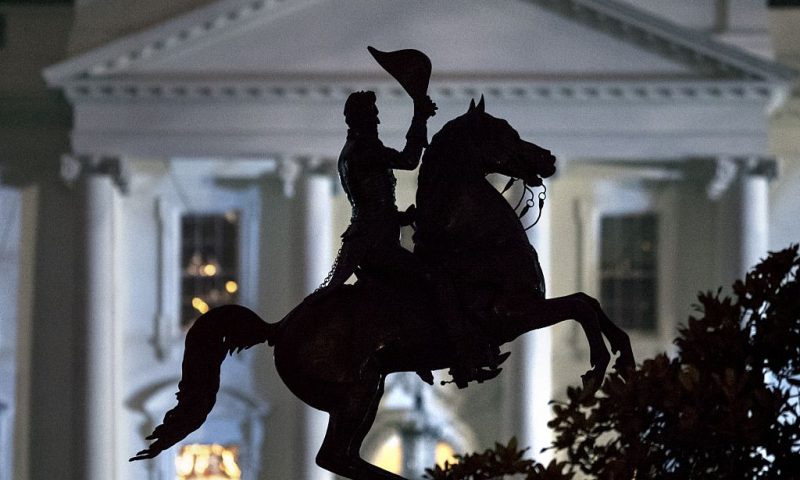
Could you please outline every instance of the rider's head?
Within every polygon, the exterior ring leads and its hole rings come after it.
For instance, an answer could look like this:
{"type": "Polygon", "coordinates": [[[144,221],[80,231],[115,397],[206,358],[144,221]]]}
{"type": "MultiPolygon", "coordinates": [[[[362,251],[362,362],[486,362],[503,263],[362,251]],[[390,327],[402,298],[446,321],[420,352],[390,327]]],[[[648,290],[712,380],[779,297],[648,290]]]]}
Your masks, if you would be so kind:
{"type": "Polygon", "coordinates": [[[360,91],[350,94],[345,104],[344,109],[345,122],[349,127],[354,128],[368,126],[373,126],[379,123],[378,114],[378,110],[376,106],[376,97],[374,92],[370,91],[360,91]]]}

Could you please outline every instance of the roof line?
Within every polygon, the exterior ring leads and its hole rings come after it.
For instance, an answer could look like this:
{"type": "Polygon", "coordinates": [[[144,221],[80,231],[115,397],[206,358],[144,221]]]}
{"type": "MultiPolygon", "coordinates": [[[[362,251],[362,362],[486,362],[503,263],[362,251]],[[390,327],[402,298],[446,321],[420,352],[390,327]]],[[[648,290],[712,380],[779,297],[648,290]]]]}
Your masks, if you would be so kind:
{"type": "Polygon", "coordinates": [[[100,77],[123,72],[136,64],[173,53],[181,47],[192,45],[229,33],[233,30],[245,29],[265,20],[273,20],[318,2],[320,0],[219,0],[211,4],[177,16],[147,29],[121,37],[103,45],[43,69],[43,75],[49,86],[60,86],[70,79],[100,77]]]}
{"type": "MultiPolygon", "coordinates": [[[[798,72],[777,62],[762,59],[736,48],[717,42],[705,34],[675,24],[615,0],[523,0],[565,16],[572,20],[672,60],[689,66],[695,71],[720,79],[737,79],[785,82],[797,77],[798,72]]],[[[181,15],[145,30],[122,37],[107,44],[46,68],[43,73],[49,86],[63,86],[72,80],[80,79],[101,78],[126,71],[133,65],[173,53],[181,47],[192,46],[238,29],[245,29],[309,6],[321,0],[220,0],[211,4],[181,15]]]]}
{"type": "Polygon", "coordinates": [[[616,0],[524,0],[543,7],[602,32],[635,44],[641,48],[689,66],[694,69],[718,76],[767,81],[788,81],[797,77],[799,72],[777,62],[763,59],[737,48],[718,42],[706,34],[676,24],[616,0]]]}

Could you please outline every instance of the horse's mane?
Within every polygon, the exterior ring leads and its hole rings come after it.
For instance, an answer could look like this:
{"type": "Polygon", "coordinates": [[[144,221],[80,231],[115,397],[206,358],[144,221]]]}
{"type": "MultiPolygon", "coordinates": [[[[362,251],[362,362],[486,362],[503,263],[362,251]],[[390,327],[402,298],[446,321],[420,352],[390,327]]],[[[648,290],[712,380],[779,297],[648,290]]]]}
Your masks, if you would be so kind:
{"type": "Polygon", "coordinates": [[[442,180],[442,175],[449,170],[453,163],[457,164],[460,172],[481,174],[476,143],[470,140],[478,129],[477,122],[472,122],[468,112],[446,123],[432,138],[430,144],[423,154],[419,177],[418,194],[424,197],[432,193],[431,189],[448,183],[442,180]]]}
{"type": "MultiPolygon", "coordinates": [[[[457,153],[467,153],[465,147],[470,146],[474,149],[474,143],[465,141],[469,136],[472,130],[476,130],[474,122],[469,122],[466,113],[449,121],[432,137],[430,144],[425,151],[423,159],[430,158],[440,159],[447,152],[448,154],[457,153]]],[[[437,160],[430,163],[439,163],[437,160]]]]}
{"type": "Polygon", "coordinates": [[[492,154],[491,142],[487,140],[488,126],[483,120],[490,121],[492,117],[476,110],[471,110],[448,122],[433,137],[423,156],[418,178],[417,199],[417,227],[414,237],[416,251],[423,252],[459,251],[463,248],[473,248],[485,244],[492,245],[504,241],[510,244],[528,243],[514,210],[486,178],[486,166],[485,157],[492,154]],[[469,238],[455,239],[453,235],[461,235],[466,223],[471,223],[469,238]]]}

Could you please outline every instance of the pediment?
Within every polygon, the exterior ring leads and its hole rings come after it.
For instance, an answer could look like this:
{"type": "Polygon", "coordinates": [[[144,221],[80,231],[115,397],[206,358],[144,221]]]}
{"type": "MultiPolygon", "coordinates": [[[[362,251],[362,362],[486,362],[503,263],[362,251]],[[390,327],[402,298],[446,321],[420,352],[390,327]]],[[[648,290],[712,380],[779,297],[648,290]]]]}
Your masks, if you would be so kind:
{"type": "Polygon", "coordinates": [[[434,66],[434,79],[482,78],[566,80],[583,79],[644,80],[705,79],[770,80],[790,78],[795,73],[780,65],[754,57],[611,0],[511,0],[497,3],[474,0],[419,2],[328,0],[222,0],[149,29],[117,40],[47,69],[44,74],[52,85],[64,85],[72,79],[135,78],[188,78],[212,80],[216,78],[297,79],[337,76],[362,79],[382,78],[386,75],[365,51],[368,44],[383,50],[415,47],[429,54],[434,66]]]}
{"type": "Polygon", "coordinates": [[[244,32],[191,48],[133,67],[129,72],[139,74],[246,74],[288,76],[324,76],[345,74],[363,77],[376,77],[385,74],[366,52],[367,44],[382,50],[414,48],[425,52],[431,57],[435,74],[442,76],[493,75],[532,77],[579,76],[693,75],[692,69],[580,24],[546,9],[524,2],[481,2],[469,1],[427,2],[366,2],[346,0],[326,0],[293,13],[274,22],[268,22],[244,32]]]}

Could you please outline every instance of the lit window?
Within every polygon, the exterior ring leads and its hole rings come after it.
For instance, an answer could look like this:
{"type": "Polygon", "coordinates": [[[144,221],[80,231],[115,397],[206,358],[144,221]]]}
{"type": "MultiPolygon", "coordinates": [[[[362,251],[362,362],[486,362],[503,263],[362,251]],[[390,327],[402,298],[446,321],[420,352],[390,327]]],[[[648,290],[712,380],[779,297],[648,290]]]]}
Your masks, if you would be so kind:
{"type": "MultiPolygon", "coordinates": [[[[417,432],[410,430],[402,433],[406,438],[402,438],[397,434],[391,435],[378,449],[372,459],[373,464],[392,473],[400,475],[413,473],[413,470],[432,467],[427,463],[417,466],[418,460],[425,461],[425,454],[421,459],[406,458],[410,456],[414,457],[412,453],[420,454],[418,443],[431,445],[429,435],[432,433],[417,432]],[[408,455],[404,455],[404,439],[407,447],[414,451],[408,455]],[[404,471],[404,462],[408,462],[405,468],[412,471],[404,471]]],[[[451,465],[457,462],[454,457],[455,451],[452,445],[445,441],[439,439],[435,444],[433,455],[435,463],[443,467],[446,461],[451,465]]]]}
{"type": "Polygon", "coordinates": [[[176,460],[176,480],[241,480],[241,471],[238,465],[238,446],[226,446],[215,444],[194,444],[182,446],[176,460]]]}
{"type": "Polygon", "coordinates": [[[232,211],[221,214],[194,214],[184,215],[181,220],[181,325],[186,329],[201,314],[216,306],[232,303],[238,303],[239,280],[238,267],[238,244],[240,221],[239,212],[232,211]]]}
{"type": "Polygon", "coordinates": [[[458,463],[454,456],[455,452],[453,446],[446,442],[441,441],[437,443],[435,451],[435,460],[437,465],[444,467],[445,462],[452,464],[458,463]]]}
{"type": "Polygon", "coordinates": [[[398,474],[402,474],[403,456],[401,440],[397,434],[393,435],[380,446],[373,459],[373,464],[392,473],[398,474]]]}
{"type": "Polygon", "coordinates": [[[601,304],[608,315],[619,327],[653,331],[656,327],[657,266],[657,218],[654,214],[607,216],[601,219],[601,256],[600,260],[601,304]]]}

